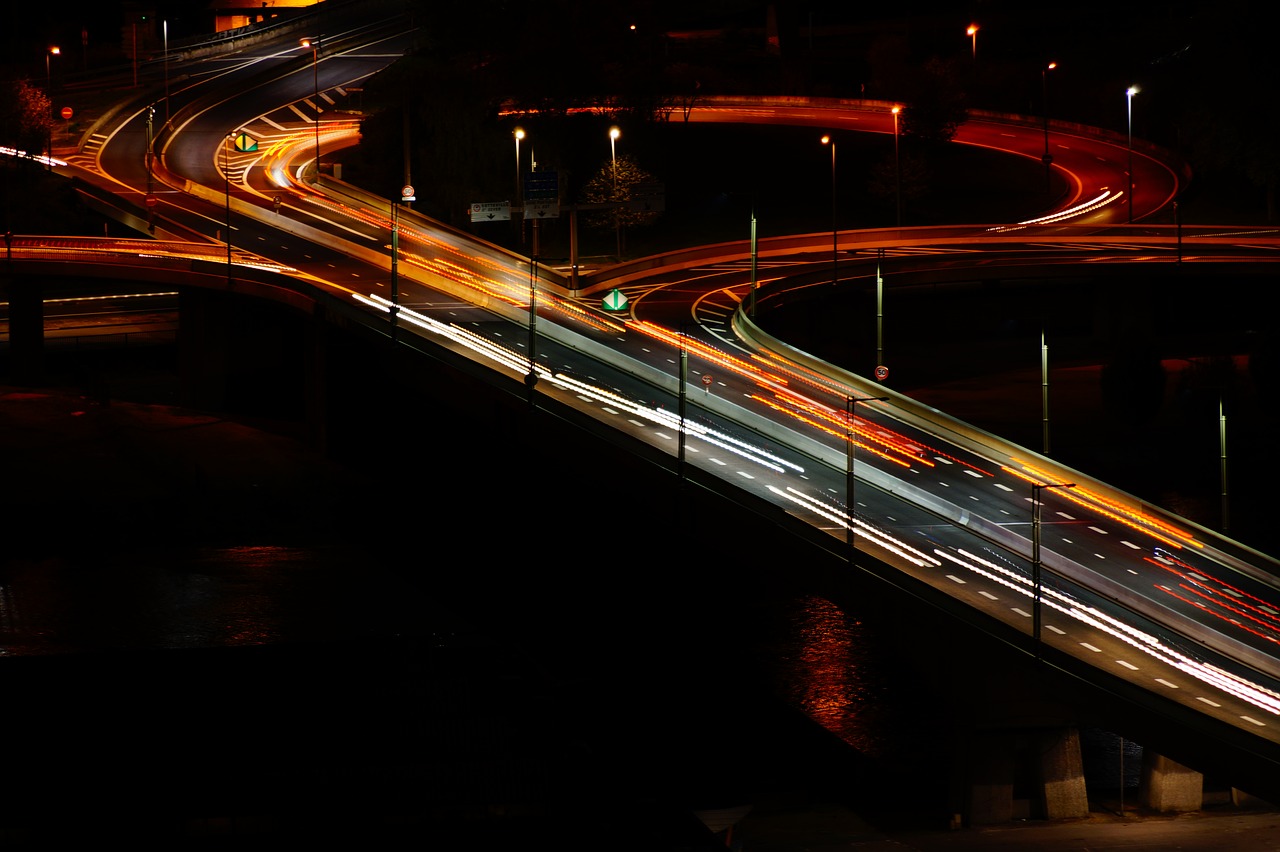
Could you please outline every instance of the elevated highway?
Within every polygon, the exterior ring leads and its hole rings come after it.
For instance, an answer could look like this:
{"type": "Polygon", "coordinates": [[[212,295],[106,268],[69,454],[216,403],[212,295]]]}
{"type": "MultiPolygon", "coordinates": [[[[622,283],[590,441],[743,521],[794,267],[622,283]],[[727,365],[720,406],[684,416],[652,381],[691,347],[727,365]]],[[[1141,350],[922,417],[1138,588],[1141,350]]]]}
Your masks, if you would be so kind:
{"type": "MultiPolygon", "coordinates": [[[[225,352],[235,347],[235,315],[247,299],[277,301],[295,314],[311,352],[302,380],[316,433],[323,432],[327,328],[340,328],[374,349],[389,349],[426,384],[445,369],[493,390],[509,417],[521,410],[575,427],[673,474],[671,485],[715,495],[793,534],[828,572],[870,576],[988,636],[1035,666],[1146,715],[1153,744],[1176,761],[1233,772],[1235,787],[1280,801],[1280,591],[1275,560],[1034,452],[982,432],[862,376],[819,361],[762,332],[751,317],[758,300],[794,286],[831,286],[830,233],[687,249],[573,277],[403,210],[399,225],[400,255],[388,252],[389,204],[331,179],[311,180],[305,214],[282,216],[262,201],[184,177],[190,210],[213,209],[274,233],[294,246],[314,243],[336,252],[328,273],[273,259],[274,250],[212,252],[207,245],[15,239],[5,266],[11,307],[29,312],[13,318],[13,355],[40,347],[38,283],[46,276],[156,281],[186,293],[181,323],[201,330],[195,345],[225,352]],[[735,305],[722,333],[711,333],[691,307],[712,291],[735,305]],[[630,292],[632,309],[608,310],[600,294],[630,292]],[[754,259],[770,261],[768,281],[760,281],[754,259]]],[[[1062,266],[1069,249],[1095,263],[1103,256],[1172,264],[1272,264],[1280,241],[1274,231],[1094,222],[1074,226],[1062,222],[841,233],[849,248],[933,248],[958,275],[998,250],[1014,257],[1021,275],[1062,266]]],[[[1046,815],[1070,815],[1084,792],[1067,745],[1054,766],[1067,793],[1047,797],[1046,815]]],[[[194,366],[193,385],[207,388],[222,366],[205,358],[194,366]]],[[[293,159],[306,157],[306,133],[295,139],[293,159]]],[[[204,108],[194,100],[188,113],[193,123],[204,108]]]]}

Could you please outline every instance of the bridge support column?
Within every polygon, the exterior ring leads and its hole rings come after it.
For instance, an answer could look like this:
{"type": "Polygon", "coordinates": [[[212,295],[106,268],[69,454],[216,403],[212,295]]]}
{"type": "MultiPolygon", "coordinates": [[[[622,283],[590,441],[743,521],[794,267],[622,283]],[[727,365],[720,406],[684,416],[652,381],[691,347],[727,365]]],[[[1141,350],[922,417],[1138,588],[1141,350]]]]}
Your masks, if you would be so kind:
{"type": "Polygon", "coordinates": [[[1078,730],[1070,726],[1040,729],[979,733],[971,739],[969,752],[968,821],[970,825],[988,825],[1008,823],[1018,819],[1062,819],[1088,816],[1089,809],[1078,730]]]}
{"type": "Polygon", "coordinates": [[[1045,818],[1051,820],[1084,817],[1088,815],[1089,807],[1084,775],[1079,733],[1076,728],[1063,728],[1044,732],[1041,738],[1041,759],[1040,764],[1044,814],[1045,818]]]}
{"type": "Polygon", "coordinates": [[[222,294],[195,287],[183,287],[179,293],[178,360],[184,406],[209,410],[223,410],[226,404],[228,369],[227,341],[231,322],[226,298],[222,294]]]}
{"type": "Polygon", "coordinates": [[[304,427],[307,440],[316,449],[324,453],[328,448],[327,415],[327,353],[329,342],[327,331],[329,324],[322,308],[317,306],[310,319],[307,329],[307,345],[308,353],[303,368],[304,373],[303,404],[304,427]]]}
{"type": "Polygon", "coordinates": [[[1014,810],[1013,801],[1015,768],[1014,751],[1010,735],[986,733],[974,737],[971,742],[972,751],[969,760],[968,821],[970,825],[987,825],[1008,823],[1013,820],[1014,810]]]}
{"type": "Polygon", "coordinates": [[[1203,804],[1203,775],[1162,756],[1144,749],[1142,772],[1139,788],[1139,797],[1144,806],[1158,812],[1189,812],[1201,810],[1203,804]]]}
{"type": "Polygon", "coordinates": [[[43,288],[37,276],[25,277],[11,275],[6,277],[0,291],[9,303],[9,368],[10,380],[16,385],[39,385],[44,379],[44,321],[43,288]]]}

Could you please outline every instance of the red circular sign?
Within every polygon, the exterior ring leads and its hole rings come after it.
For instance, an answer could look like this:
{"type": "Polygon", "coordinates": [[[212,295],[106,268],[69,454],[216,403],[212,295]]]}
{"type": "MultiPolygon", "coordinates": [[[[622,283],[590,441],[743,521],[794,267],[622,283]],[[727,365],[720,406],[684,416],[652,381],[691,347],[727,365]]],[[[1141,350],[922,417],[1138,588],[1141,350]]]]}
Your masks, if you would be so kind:
{"type": "Polygon", "coordinates": [[[69,119],[73,116],[73,111],[71,107],[62,107],[60,113],[61,117],[64,119],[69,119]]]}
{"type": "Polygon", "coordinates": [[[882,365],[875,368],[875,374],[876,378],[880,380],[884,380],[888,376],[889,372],[887,367],[882,365]]]}
{"type": "Polygon", "coordinates": [[[701,378],[702,384],[709,386],[713,381],[713,377],[709,374],[704,374],[701,378]]]}
{"type": "Polygon", "coordinates": [[[147,207],[155,207],[158,201],[157,197],[153,194],[148,194],[145,198],[145,203],[147,207]]]}
{"type": "Polygon", "coordinates": [[[405,198],[413,197],[415,194],[414,187],[411,185],[406,185],[402,187],[402,197],[405,198]]]}

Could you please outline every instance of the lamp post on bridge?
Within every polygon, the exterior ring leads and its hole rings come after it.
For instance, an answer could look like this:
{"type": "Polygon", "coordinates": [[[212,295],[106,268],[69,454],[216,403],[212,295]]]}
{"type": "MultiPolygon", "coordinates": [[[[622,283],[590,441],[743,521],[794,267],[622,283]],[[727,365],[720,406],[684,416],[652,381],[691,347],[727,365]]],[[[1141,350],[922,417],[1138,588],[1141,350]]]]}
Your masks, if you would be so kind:
{"type": "Polygon", "coordinates": [[[877,401],[887,401],[889,397],[857,397],[849,395],[846,401],[846,441],[847,445],[846,486],[846,493],[849,515],[846,533],[846,541],[849,562],[853,562],[856,549],[854,526],[856,504],[855,499],[854,446],[854,416],[856,404],[877,401]]]}
{"type": "Polygon", "coordinates": [[[1041,659],[1041,645],[1042,615],[1041,608],[1042,586],[1042,568],[1040,551],[1041,545],[1041,509],[1042,505],[1041,494],[1044,489],[1060,488],[1065,489],[1077,487],[1075,483],[1058,483],[1052,484],[1032,483],[1032,571],[1033,593],[1033,638],[1037,660],[1041,659]]]}

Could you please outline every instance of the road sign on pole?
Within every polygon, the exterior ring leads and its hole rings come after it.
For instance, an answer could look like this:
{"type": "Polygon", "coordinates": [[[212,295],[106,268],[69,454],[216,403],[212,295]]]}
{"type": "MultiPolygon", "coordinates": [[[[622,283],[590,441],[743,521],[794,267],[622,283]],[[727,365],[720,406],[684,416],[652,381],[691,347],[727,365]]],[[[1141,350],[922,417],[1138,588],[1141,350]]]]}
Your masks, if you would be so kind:
{"type": "Polygon", "coordinates": [[[492,202],[490,203],[472,203],[470,213],[470,222],[506,221],[510,219],[510,202],[492,202]]]}
{"type": "Polygon", "coordinates": [[[236,136],[234,143],[236,150],[243,152],[254,152],[258,150],[258,145],[256,140],[243,133],[241,133],[236,136]]]}
{"type": "Polygon", "coordinates": [[[553,171],[527,172],[524,177],[523,215],[525,219],[559,218],[559,188],[558,173],[553,171]]]}

